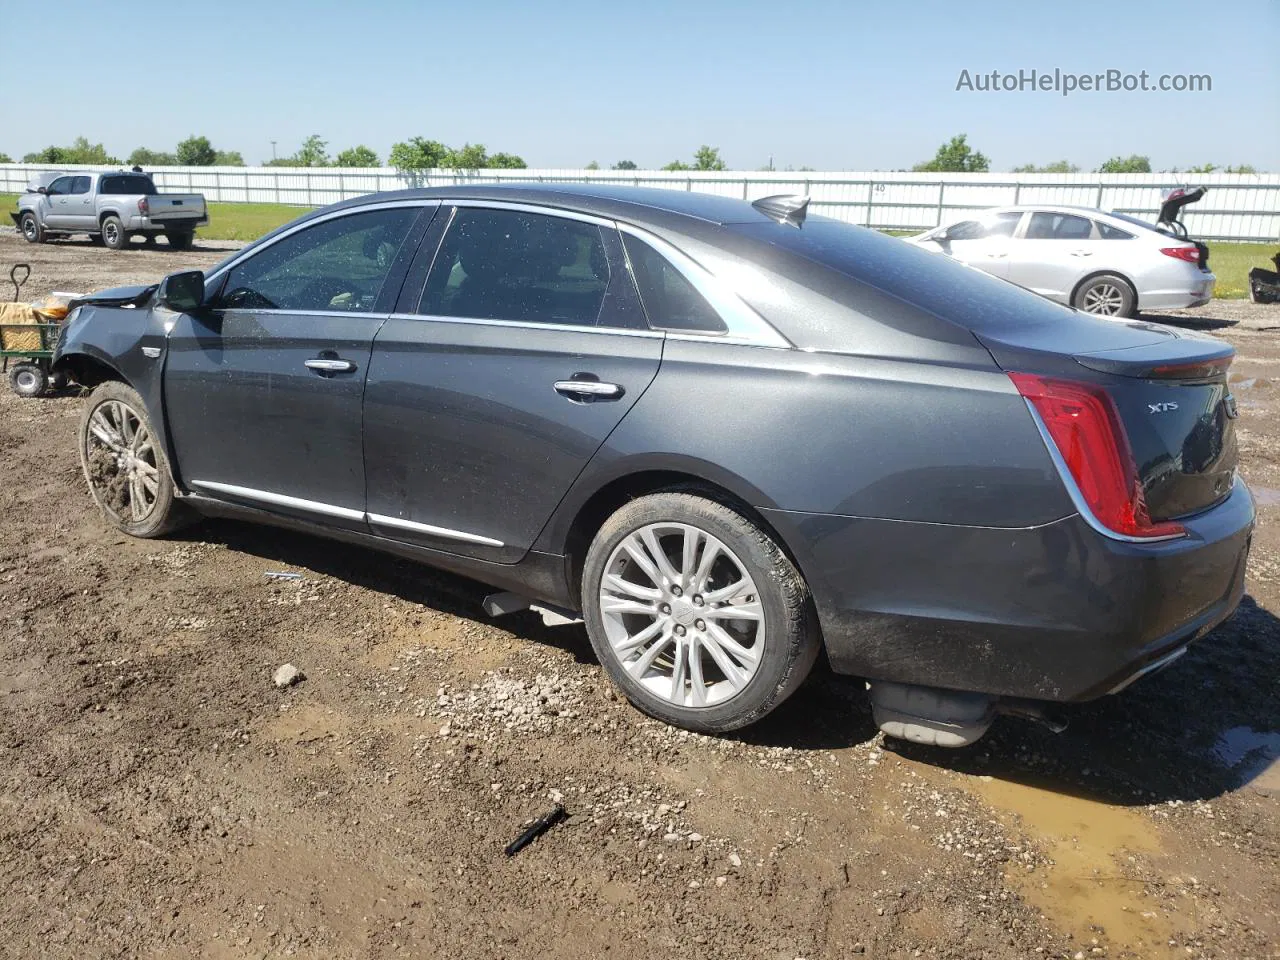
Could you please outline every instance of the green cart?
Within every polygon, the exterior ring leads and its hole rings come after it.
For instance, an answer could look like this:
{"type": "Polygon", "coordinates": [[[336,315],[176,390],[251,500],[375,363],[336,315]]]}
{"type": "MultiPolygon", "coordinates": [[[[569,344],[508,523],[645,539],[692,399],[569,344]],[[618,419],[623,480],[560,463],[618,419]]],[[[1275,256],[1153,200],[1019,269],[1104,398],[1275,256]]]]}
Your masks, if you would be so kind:
{"type": "MultiPolygon", "coordinates": [[[[3,370],[7,373],[11,387],[18,396],[26,398],[39,397],[66,385],[65,377],[51,371],[52,359],[62,324],[57,322],[44,323],[0,324],[0,356],[3,370]]],[[[30,274],[30,267],[26,264],[16,264],[10,272],[10,278],[14,286],[14,302],[16,302],[22,285],[30,274]]]]}

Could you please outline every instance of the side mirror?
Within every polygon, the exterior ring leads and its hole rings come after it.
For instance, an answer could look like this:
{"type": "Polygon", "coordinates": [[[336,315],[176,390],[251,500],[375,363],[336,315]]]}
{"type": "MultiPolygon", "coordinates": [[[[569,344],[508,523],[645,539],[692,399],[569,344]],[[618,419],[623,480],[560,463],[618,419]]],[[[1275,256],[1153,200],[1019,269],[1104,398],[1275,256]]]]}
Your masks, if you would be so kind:
{"type": "Polygon", "coordinates": [[[934,233],[930,239],[936,242],[942,243],[950,240],[950,227],[944,227],[934,233]]]}
{"type": "Polygon", "coordinates": [[[176,312],[190,312],[199,308],[204,301],[204,274],[200,271],[186,271],[168,275],[160,283],[156,296],[156,304],[176,312]]]}
{"type": "Polygon", "coordinates": [[[37,187],[35,192],[42,195],[47,195],[48,191],[46,186],[42,186],[37,187]]]}

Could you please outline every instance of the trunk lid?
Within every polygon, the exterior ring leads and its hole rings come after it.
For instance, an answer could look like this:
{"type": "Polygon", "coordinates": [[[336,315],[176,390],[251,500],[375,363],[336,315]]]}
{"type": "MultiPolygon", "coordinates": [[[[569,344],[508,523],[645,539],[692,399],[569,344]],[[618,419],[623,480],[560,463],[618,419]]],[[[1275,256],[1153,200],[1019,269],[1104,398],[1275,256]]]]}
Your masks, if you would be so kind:
{"type": "Polygon", "coordinates": [[[1175,520],[1211,507],[1230,495],[1238,459],[1235,431],[1236,405],[1227,385],[1227,370],[1236,352],[1230,345],[1203,335],[1153,324],[1101,321],[1106,329],[1098,329],[1093,320],[1086,324],[1066,323],[1056,330],[1037,328],[979,337],[1003,370],[1087,383],[1102,388],[1116,408],[1148,513],[1153,521],[1175,520]]]}
{"type": "Polygon", "coordinates": [[[1177,221],[1179,212],[1187,205],[1198,201],[1207,193],[1207,188],[1203,186],[1193,188],[1187,187],[1174,188],[1165,192],[1162,197],[1162,202],[1158,217],[1158,222],[1165,223],[1172,223],[1177,221]]]}

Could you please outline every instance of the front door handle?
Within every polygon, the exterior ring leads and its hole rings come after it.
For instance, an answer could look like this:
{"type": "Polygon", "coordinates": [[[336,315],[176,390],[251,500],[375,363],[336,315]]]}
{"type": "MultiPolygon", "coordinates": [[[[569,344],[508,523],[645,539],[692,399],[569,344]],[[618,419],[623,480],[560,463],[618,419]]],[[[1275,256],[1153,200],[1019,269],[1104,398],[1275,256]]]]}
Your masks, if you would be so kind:
{"type": "Polygon", "coordinates": [[[556,381],[553,388],[562,395],[576,401],[583,401],[587,399],[600,400],[616,400],[624,394],[624,389],[620,384],[589,380],[575,380],[556,381]]]}
{"type": "Polygon", "coordinates": [[[309,369],[323,373],[353,372],[356,368],[356,364],[349,360],[337,358],[312,358],[304,361],[305,366],[309,369]]]}

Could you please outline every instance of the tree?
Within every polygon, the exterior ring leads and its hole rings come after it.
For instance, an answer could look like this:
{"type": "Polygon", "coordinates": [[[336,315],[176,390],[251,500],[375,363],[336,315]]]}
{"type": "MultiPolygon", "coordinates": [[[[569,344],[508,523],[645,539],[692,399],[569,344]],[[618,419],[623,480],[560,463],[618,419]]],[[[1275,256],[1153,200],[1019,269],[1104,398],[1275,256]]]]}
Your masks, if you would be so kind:
{"type": "Polygon", "coordinates": [[[130,154],[126,161],[128,165],[149,167],[169,165],[175,165],[179,162],[174,154],[162,151],[155,151],[145,147],[139,147],[130,154]]]}
{"type": "Polygon", "coordinates": [[[912,170],[918,172],[987,172],[989,168],[989,160],[983,153],[973,150],[967,143],[967,134],[960,134],[952,137],[950,141],[941,145],[932,160],[914,165],[912,170]]]}
{"type": "Polygon", "coordinates": [[[78,138],[68,147],[50,146],[41,151],[27,154],[22,160],[26,163],[101,165],[119,165],[120,161],[107,153],[102,143],[92,144],[83,136],[78,138]]]}
{"type": "Polygon", "coordinates": [[[8,155],[2,151],[0,151],[0,163],[8,164],[13,162],[12,158],[8,155]]]}
{"type": "Polygon", "coordinates": [[[1223,169],[1225,173],[1234,174],[1254,174],[1258,173],[1257,169],[1252,165],[1248,164],[1241,164],[1233,166],[1230,165],[1223,169]]]}
{"type": "Polygon", "coordinates": [[[327,142],[317,134],[312,134],[305,139],[297,153],[292,157],[293,166],[310,167],[317,167],[330,166],[331,162],[326,152],[327,142]]]}
{"type": "Polygon", "coordinates": [[[500,152],[489,156],[487,165],[491,168],[522,169],[528,168],[523,158],[517,155],[500,152]]]}
{"type": "Polygon", "coordinates": [[[448,168],[472,170],[484,168],[489,166],[489,159],[485,147],[481,144],[475,144],[465,143],[461,149],[450,149],[444,160],[442,166],[448,168]]]}
{"type": "Polygon", "coordinates": [[[663,166],[661,169],[665,171],[686,171],[690,169],[688,165],[678,159],[663,166]]]}
{"type": "Polygon", "coordinates": [[[1103,173],[1151,173],[1149,157],[1135,154],[1128,157],[1112,157],[1101,165],[1096,172],[1103,173]]]}
{"type": "Polygon", "coordinates": [[[630,160],[620,160],[613,165],[612,169],[617,170],[634,170],[638,169],[636,164],[630,160]]]}
{"type": "Polygon", "coordinates": [[[422,170],[438,168],[444,165],[444,160],[452,151],[440,141],[428,140],[421,137],[414,137],[407,141],[393,144],[389,157],[389,164],[398,170],[422,170]]]}
{"type": "Polygon", "coordinates": [[[1013,168],[1011,172],[1018,173],[1074,173],[1079,172],[1080,167],[1065,160],[1061,160],[1040,166],[1033,164],[1027,164],[1013,168]]]}
{"type": "Polygon", "coordinates": [[[179,166],[210,166],[215,164],[217,154],[207,137],[193,135],[178,143],[175,152],[179,166]]]}
{"type": "Polygon", "coordinates": [[[703,145],[695,152],[693,169],[701,171],[722,171],[726,169],[726,165],[720,156],[718,148],[707,145],[703,145]]]}
{"type": "Polygon", "coordinates": [[[584,169],[589,170],[596,171],[600,169],[599,163],[593,159],[586,165],[584,169]]]}
{"type": "Polygon", "coordinates": [[[245,163],[241,154],[239,151],[222,151],[220,150],[216,152],[215,165],[220,166],[233,166],[244,167],[245,163]]]}
{"type": "Polygon", "coordinates": [[[377,167],[381,164],[378,155],[370,148],[361,144],[339,152],[334,163],[337,167],[377,167]]]}

